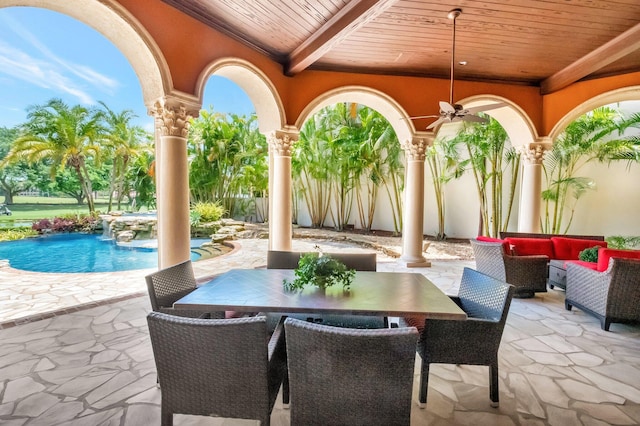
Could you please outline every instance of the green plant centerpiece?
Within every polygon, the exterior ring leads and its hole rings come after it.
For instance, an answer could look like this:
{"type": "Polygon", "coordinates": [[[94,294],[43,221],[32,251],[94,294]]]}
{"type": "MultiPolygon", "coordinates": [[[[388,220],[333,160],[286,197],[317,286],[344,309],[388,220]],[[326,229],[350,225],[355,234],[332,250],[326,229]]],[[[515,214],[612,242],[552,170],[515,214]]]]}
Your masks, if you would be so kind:
{"type": "Polygon", "coordinates": [[[285,279],[283,282],[284,289],[288,291],[299,291],[303,290],[305,286],[313,286],[323,290],[331,286],[341,284],[345,291],[350,290],[350,286],[355,276],[355,270],[347,268],[345,264],[329,255],[322,255],[322,253],[308,253],[301,256],[298,266],[295,270],[295,279],[291,281],[285,279]]]}
{"type": "Polygon", "coordinates": [[[581,251],[580,250],[579,256],[579,260],[587,262],[597,262],[598,260],[598,251],[600,247],[598,246],[593,246],[595,247],[588,248],[581,251]]]}

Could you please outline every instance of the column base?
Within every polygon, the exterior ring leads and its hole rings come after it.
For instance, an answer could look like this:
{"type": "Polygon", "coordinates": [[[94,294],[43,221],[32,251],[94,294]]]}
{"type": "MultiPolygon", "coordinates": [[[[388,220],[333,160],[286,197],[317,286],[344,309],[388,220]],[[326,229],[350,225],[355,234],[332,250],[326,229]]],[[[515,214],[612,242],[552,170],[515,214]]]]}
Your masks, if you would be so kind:
{"type": "Polygon", "coordinates": [[[399,261],[402,265],[408,268],[431,267],[431,262],[423,258],[417,257],[419,258],[400,258],[399,261]]]}

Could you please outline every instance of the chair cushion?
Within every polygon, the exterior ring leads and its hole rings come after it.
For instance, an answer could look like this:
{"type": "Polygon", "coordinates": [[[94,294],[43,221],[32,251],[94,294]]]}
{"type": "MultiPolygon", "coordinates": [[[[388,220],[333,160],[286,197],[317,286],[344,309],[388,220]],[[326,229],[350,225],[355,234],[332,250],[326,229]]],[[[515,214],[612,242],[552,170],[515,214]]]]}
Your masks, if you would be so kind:
{"type": "Polygon", "coordinates": [[[479,236],[475,239],[478,241],[485,242],[499,242],[503,244],[504,253],[509,255],[513,254],[511,252],[511,247],[509,243],[505,240],[497,238],[490,237],[484,236],[479,236]]]}
{"type": "Polygon", "coordinates": [[[613,249],[604,247],[599,249],[598,254],[597,271],[602,272],[607,270],[609,263],[610,258],[625,258],[640,259],[640,250],[635,250],[613,249]]]}
{"type": "Polygon", "coordinates": [[[568,263],[577,264],[582,266],[593,270],[597,270],[597,263],[595,262],[590,262],[578,260],[567,260],[567,261],[563,263],[563,268],[566,269],[568,263]]]}
{"type": "Polygon", "coordinates": [[[607,247],[607,242],[598,240],[579,239],[563,237],[552,237],[551,240],[553,248],[555,259],[566,260],[578,260],[580,252],[585,249],[597,246],[602,247],[607,247]]]}
{"type": "Polygon", "coordinates": [[[553,248],[553,244],[550,239],[530,238],[506,238],[505,241],[509,243],[513,248],[513,254],[518,256],[539,255],[545,255],[551,259],[555,258],[553,248]]]}

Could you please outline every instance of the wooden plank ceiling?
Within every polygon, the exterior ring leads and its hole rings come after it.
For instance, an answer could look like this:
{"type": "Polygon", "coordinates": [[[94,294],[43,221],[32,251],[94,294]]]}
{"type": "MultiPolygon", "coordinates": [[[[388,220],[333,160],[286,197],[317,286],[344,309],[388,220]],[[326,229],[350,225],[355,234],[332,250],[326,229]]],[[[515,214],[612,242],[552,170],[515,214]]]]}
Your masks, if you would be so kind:
{"type": "Polygon", "coordinates": [[[578,80],[640,71],[640,0],[460,0],[450,3],[430,0],[162,0],[183,12],[267,55],[282,64],[284,73],[292,75],[308,68],[353,72],[427,76],[449,78],[451,55],[452,21],[446,17],[452,8],[461,8],[463,12],[456,22],[456,62],[465,61],[467,65],[455,65],[456,79],[504,82],[540,86],[543,93],[550,93],[578,80]]]}

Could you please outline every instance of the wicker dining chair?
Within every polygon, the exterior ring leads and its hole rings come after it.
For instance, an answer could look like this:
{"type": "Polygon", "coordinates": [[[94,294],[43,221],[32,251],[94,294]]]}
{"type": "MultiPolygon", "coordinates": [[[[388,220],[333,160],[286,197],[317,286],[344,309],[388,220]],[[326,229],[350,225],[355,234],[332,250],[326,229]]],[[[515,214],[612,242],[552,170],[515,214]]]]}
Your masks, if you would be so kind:
{"type": "MultiPolygon", "coordinates": [[[[152,308],[153,311],[166,313],[179,316],[196,318],[202,315],[203,312],[191,310],[177,310],[173,308],[173,303],[184,296],[196,289],[197,285],[193,269],[192,262],[189,260],[184,262],[162,269],[145,277],[152,308]]],[[[213,312],[209,314],[213,318],[225,318],[225,312],[213,312]]]]}
{"type": "Polygon", "coordinates": [[[489,366],[490,390],[491,405],[496,408],[499,403],[498,374],[498,351],[515,287],[469,268],[464,268],[458,296],[453,296],[452,300],[467,313],[468,320],[432,320],[421,318],[406,318],[407,325],[416,325],[420,333],[417,349],[422,359],[419,393],[420,406],[424,408],[426,403],[430,363],[481,365],[489,366]]]}
{"type": "MultiPolygon", "coordinates": [[[[340,315],[328,314],[316,315],[286,314],[289,316],[296,318],[327,325],[350,328],[374,329],[375,328],[387,328],[388,325],[386,317],[376,316],[350,315],[340,315]]],[[[376,271],[377,267],[377,257],[376,253],[324,253],[341,262],[348,268],[358,271],[376,271]]],[[[299,258],[308,253],[302,252],[268,251],[267,256],[267,269],[294,269],[298,267],[299,258]]],[[[273,314],[268,314],[270,324],[274,324],[275,318],[273,314]]]]}
{"type": "Polygon", "coordinates": [[[252,317],[228,319],[209,319],[180,317],[152,311],[147,317],[151,341],[161,388],[161,426],[172,426],[174,414],[183,414],[260,420],[261,425],[269,425],[270,417],[280,386],[283,382],[287,370],[283,323],[279,324],[267,344],[266,318],[262,317],[252,317]]]}
{"type": "Polygon", "coordinates": [[[360,330],[333,327],[287,318],[284,323],[286,339],[291,405],[291,425],[318,426],[333,425],[361,425],[371,426],[410,425],[411,401],[415,360],[415,346],[418,334],[415,328],[360,330]]]}

